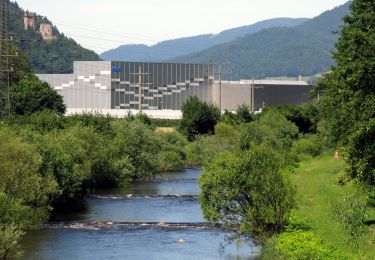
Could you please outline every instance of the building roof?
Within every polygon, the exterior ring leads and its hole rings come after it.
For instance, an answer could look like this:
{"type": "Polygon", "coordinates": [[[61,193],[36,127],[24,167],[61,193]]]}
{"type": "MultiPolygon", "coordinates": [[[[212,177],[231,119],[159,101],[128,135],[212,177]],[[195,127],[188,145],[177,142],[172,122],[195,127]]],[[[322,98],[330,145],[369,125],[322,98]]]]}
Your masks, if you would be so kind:
{"type": "MultiPolygon", "coordinates": [[[[305,81],[301,81],[285,80],[254,80],[255,85],[291,85],[306,86],[310,85],[305,81]]],[[[222,81],[223,84],[239,84],[237,85],[246,84],[252,84],[253,80],[249,80],[231,81],[222,81]]],[[[215,83],[219,83],[219,81],[215,81],[215,83]]]]}

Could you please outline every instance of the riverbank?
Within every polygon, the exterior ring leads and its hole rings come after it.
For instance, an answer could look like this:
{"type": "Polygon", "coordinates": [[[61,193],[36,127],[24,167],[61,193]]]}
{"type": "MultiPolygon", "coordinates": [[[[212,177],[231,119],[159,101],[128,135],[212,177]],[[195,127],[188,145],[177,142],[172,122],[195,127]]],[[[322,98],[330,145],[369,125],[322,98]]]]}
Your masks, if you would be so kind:
{"type": "MultiPolygon", "coordinates": [[[[294,217],[297,221],[306,225],[311,232],[322,240],[323,244],[335,248],[338,252],[342,253],[350,259],[375,259],[375,224],[370,225],[364,224],[363,227],[365,231],[364,235],[359,241],[359,250],[353,249],[348,242],[350,237],[336,219],[333,215],[332,205],[341,199],[347,194],[353,193],[356,188],[353,184],[341,185],[338,184],[339,180],[345,175],[345,164],[344,160],[335,160],[329,155],[324,157],[303,162],[301,165],[291,177],[297,189],[297,200],[298,206],[294,213],[294,217]]],[[[369,209],[367,219],[367,223],[374,223],[375,217],[375,209],[369,209]]]]}

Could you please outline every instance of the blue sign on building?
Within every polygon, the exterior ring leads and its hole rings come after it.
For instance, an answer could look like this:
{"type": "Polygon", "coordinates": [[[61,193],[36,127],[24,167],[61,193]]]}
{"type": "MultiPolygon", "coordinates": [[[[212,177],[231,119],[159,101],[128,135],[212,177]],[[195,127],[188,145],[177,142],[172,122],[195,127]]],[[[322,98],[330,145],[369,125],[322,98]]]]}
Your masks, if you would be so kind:
{"type": "Polygon", "coordinates": [[[120,72],[121,71],[121,67],[119,66],[112,66],[112,71],[115,72],[120,72]]]}

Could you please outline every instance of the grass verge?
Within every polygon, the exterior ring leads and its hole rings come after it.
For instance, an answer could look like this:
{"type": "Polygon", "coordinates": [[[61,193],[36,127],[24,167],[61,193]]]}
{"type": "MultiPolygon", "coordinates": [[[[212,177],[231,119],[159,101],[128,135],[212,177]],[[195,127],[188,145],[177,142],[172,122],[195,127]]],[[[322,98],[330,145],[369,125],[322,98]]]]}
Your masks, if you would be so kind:
{"type": "MultiPolygon", "coordinates": [[[[298,209],[294,211],[297,218],[305,222],[311,227],[311,231],[318,236],[325,242],[330,244],[342,252],[349,255],[355,259],[375,259],[375,225],[366,226],[367,232],[360,242],[360,247],[359,251],[354,250],[348,245],[349,236],[345,233],[340,225],[332,216],[331,203],[340,199],[348,192],[353,191],[355,187],[350,184],[343,186],[338,185],[338,179],[344,175],[345,163],[343,160],[336,161],[332,158],[328,157],[324,157],[319,159],[308,161],[303,163],[292,176],[292,180],[297,187],[298,201],[298,209]]],[[[370,209],[368,220],[373,223],[375,218],[375,209],[370,209]]]]}

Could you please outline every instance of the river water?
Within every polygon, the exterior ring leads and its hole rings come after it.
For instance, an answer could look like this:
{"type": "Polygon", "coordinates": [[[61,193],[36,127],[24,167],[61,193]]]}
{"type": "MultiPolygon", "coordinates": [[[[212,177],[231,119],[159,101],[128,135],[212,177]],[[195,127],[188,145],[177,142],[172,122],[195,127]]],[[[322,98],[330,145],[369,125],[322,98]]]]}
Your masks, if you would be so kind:
{"type": "Polygon", "coordinates": [[[28,233],[23,240],[24,259],[141,259],[257,259],[259,254],[259,247],[255,246],[252,240],[243,238],[228,241],[229,236],[233,235],[230,231],[219,229],[205,222],[197,197],[199,193],[199,187],[197,182],[201,169],[187,169],[161,175],[153,181],[133,183],[125,187],[114,189],[97,191],[86,199],[83,203],[72,212],[63,214],[56,214],[46,226],[41,230],[28,233]]]}

